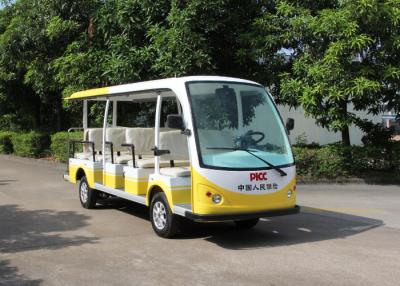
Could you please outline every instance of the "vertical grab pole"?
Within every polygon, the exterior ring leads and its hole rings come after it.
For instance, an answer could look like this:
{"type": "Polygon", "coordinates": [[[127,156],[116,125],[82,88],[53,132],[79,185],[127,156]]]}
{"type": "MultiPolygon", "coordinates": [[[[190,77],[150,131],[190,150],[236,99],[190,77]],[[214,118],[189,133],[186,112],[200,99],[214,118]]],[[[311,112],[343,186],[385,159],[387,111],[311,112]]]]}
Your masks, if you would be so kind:
{"type": "Polygon", "coordinates": [[[106,143],[105,145],[106,139],[106,134],[108,113],[110,101],[111,100],[107,99],[105,110],[103,125],[103,130],[102,143],[103,165],[103,171],[104,173],[106,161],[105,154],[105,149],[106,143]]]}
{"type": "Polygon", "coordinates": [[[117,100],[114,100],[113,103],[113,113],[112,122],[112,126],[115,127],[117,126],[117,100]]]}
{"type": "MultiPolygon", "coordinates": [[[[160,93],[158,93],[157,98],[156,110],[155,127],[155,148],[159,149],[159,138],[160,126],[161,106],[162,102],[162,98],[160,93]]],[[[155,156],[155,174],[157,174],[157,176],[160,172],[159,156],[155,156]]]]}
{"type": "MultiPolygon", "coordinates": [[[[88,140],[86,133],[87,127],[88,129],[88,100],[83,100],[83,112],[82,114],[83,118],[82,122],[83,132],[83,139],[84,141],[88,140]]],[[[89,147],[85,144],[83,144],[83,152],[90,151],[90,147],[88,148],[89,147]]],[[[92,154],[94,154],[94,152],[96,151],[92,150],[92,154]]]]}
{"type": "Polygon", "coordinates": [[[87,100],[84,100],[83,103],[83,128],[85,131],[88,127],[88,104],[87,100]]]}

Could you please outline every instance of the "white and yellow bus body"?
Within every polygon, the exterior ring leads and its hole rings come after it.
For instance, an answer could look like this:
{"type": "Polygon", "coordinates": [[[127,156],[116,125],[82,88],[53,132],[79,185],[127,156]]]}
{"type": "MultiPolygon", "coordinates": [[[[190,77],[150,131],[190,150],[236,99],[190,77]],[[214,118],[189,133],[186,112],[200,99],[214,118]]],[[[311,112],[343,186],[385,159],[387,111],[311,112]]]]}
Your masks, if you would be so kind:
{"type": "Polygon", "coordinates": [[[83,141],[70,144],[84,144],[84,152],[72,154],[69,160],[69,171],[64,177],[72,183],[80,183],[79,192],[82,205],[89,208],[94,206],[99,194],[112,195],[149,206],[152,225],[157,234],[165,237],[174,235],[177,228],[177,215],[197,221],[235,221],[238,225],[253,226],[260,217],[293,214],[299,211],[296,201],[296,171],[286,129],[271,97],[260,84],[242,79],[212,76],[194,76],[158,80],[83,91],[71,95],[68,100],[83,100],[83,122],[84,136],[83,141]],[[118,125],[118,105],[128,102],[140,102],[153,101],[155,105],[154,126],[146,127],[123,127],[118,125]],[[103,128],[89,128],[87,110],[89,101],[106,101],[103,128]],[[174,99],[177,105],[177,113],[167,115],[165,127],[161,118],[163,101],[174,99]],[[108,122],[111,114],[112,122],[108,122]]]}

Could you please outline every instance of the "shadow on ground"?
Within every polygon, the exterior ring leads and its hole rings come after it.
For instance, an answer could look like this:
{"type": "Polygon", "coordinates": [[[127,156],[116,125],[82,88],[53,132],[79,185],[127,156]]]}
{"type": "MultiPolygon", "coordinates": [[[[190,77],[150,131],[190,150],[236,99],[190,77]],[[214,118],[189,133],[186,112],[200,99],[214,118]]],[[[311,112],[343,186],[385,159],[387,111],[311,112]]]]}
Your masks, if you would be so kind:
{"type": "Polygon", "coordinates": [[[206,224],[192,223],[186,223],[182,237],[183,239],[201,237],[208,241],[225,248],[234,250],[282,246],[314,242],[342,238],[358,234],[376,227],[383,225],[383,221],[368,218],[322,210],[303,207],[303,211],[300,214],[270,218],[262,218],[255,228],[247,230],[241,230],[237,229],[230,223],[206,224]]]}
{"type": "MultiPolygon", "coordinates": [[[[301,214],[269,218],[262,218],[255,228],[247,230],[238,230],[232,222],[216,223],[198,223],[183,219],[180,233],[174,238],[178,240],[195,239],[201,238],[227,249],[237,250],[244,249],[272,247],[307,243],[349,237],[383,225],[383,221],[370,218],[306,207],[302,207],[301,214]]],[[[148,208],[120,199],[115,199],[98,208],[115,208],[129,214],[148,220],[148,208]]]]}
{"type": "Polygon", "coordinates": [[[12,182],[17,182],[17,180],[0,180],[0,186],[3,185],[7,185],[12,182]]]}
{"type": "Polygon", "coordinates": [[[97,238],[77,235],[69,235],[62,232],[73,231],[88,225],[88,216],[71,211],[37,210],[27,210],[15,205],[0,205],[0,253],[15,252],[36,249],[58,249],[74,245],[78,245],[97,242],[97,238]]]}
{"type": "Polygon", "coordinates": [[[143,205],[116,197],[115,197],[104,200],[101,200],[99,204],[98,204],[96,208],[97,210],[110,209],[116,209],[123,212],[145,220],[149,220],[149,208],[143,205]]]}
{"type": "Polygon", "coordinates": [[[18,268],[14,266],[11,266],[9,261],[7,260],[0,260],[0,285],[3,286],[15,286],[37,286],[41,284],[42,280],[33,280],[29,278],[22,274],[20,274],[18,268]]]}

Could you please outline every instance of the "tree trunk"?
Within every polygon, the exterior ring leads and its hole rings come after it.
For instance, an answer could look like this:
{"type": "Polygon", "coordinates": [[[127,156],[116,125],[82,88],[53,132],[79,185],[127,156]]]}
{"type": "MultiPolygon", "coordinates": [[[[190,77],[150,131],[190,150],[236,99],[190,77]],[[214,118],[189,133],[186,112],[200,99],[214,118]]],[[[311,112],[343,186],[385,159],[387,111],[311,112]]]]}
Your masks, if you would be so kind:
{"type": "MultiPolygon", "coordinates": [[[[341,129],[342,140],[342,144],[346,146],[350,146],[350,141],[349,126],[347,125],[341,129]]],[[[344,118],[347,118],[347,98],[340,102],[341,111],[344,118]]]]}
{"type": "Polygon", "coordinates": [[[349,128],[350,127],[346,126],[341,129],[342,140],[342,144],[346,146],[350,146],[350,139],[349,128]]]}
{"type": "Polygon", "coordinates": [[[55,105],[56,103],[56,130],[57,132],[61,131],[62,125],[61,127],[62,119],[62,104],[61,100],[60,95],[55,94],[56,100],[55,105]]]}

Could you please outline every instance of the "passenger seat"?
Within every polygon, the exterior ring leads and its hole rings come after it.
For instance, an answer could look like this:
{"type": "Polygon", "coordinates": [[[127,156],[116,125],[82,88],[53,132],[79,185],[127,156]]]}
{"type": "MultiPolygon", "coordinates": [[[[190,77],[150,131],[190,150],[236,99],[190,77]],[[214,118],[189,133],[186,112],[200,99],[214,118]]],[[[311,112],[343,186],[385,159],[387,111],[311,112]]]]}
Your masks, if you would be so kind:
{"type": "Polygon", "coordinates": [[[160,174],[175,177],[186,177],[191,175],[190,166],[188,147],[187,139],[185,135],[181,134],[181,130],[174,130],[160,133],[160,145],[159,149],[164,150],[169,150],[171,153],[160,156],[160,161],[165,162],[171,162],[169,167],[160,166],[160,174]]]}
{"type": "Polygon", "coordinates": [[[132,157],[129,152],[125,149],[127,148],[121,146],[126,140],[126,128],[124,127],[109,127],[106,131],[106,141],[108,142],[112,142],[113,144],[114,159],[114,163],[119,164],[124,164],[128,162],[132,157]]]}
{"type": "MultiPolygon", "coordinates": [[[[84,131],[84,141],[87,141],[94,142],[94,146],[96,154],[96,161],[102,160],[101,159],[101,155],[98,155],[101,153],[102,147],[102,143],[103,129],[101,128],[89,128],[84,131]]],[[[75,158],[80,159],[88,160],[88,159],[92,160],[92,151],[93,153],[92,146],[89,144],[83,144],[83,151],[85,152],[77,153],[75,154],[75,158]]]]}

